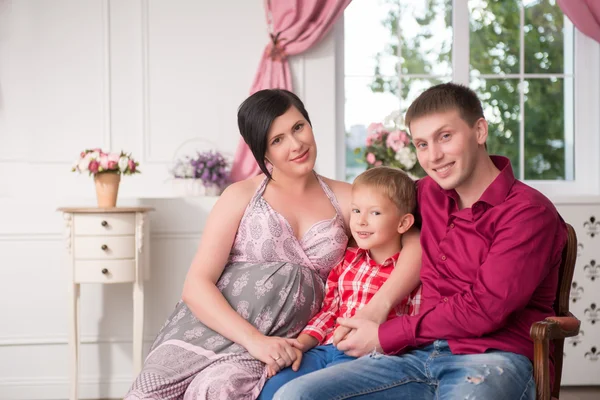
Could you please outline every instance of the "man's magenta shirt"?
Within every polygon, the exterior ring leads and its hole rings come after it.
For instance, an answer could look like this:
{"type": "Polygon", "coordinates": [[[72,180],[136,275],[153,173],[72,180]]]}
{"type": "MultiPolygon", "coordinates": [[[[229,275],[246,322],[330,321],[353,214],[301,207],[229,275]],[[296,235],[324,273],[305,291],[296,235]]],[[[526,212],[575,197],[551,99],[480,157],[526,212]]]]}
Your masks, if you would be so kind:
{"type": "Polygon", "coordinates": [[[421,241],[423,256],[421,272],[422,292],[422,303],[419,315],[398,317],[382,324],[379,329],[379,339],[385,354],[399,354],[411,347],[416,347],[442,339],[447,340],[453,354],[476,354],[491,349],[519,353],[533,360],[533,345],[529,335],[531,324],[552,315],[562,251],[567,239],[566,225],[549,199],[534,189],[515,179],[509,160],[504,157],[492,156],[493,162],[501,172],[471,208],[458,209],[458,194],[454,190],[446,191],[428,176],[418,182],[418,204],[422,222],[421,241]]]}

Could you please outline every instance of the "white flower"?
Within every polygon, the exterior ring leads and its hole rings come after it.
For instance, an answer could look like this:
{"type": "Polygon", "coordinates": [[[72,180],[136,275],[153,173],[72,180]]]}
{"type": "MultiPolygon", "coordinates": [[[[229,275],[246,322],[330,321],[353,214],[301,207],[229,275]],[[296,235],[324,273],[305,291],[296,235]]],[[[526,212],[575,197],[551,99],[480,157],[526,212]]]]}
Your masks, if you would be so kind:
{"type": "Polygon", "coordinates": [[[185,166],[184,164],[185,177],[189,178],[193,178],[195,173],[194,168],[191,164],[186,164],[185,166]]]}
{"type": "Polygon", "coordinates": [[[391,126],[395,128],[399,128],[403,126],[404,121],[403,118],[402,113],[400,110],[396,110],[394,111],[384,118],[384,125],[389,126],[391,126]]]}
{"type": "Polygon", "coordinates": [[[413,168],[417,161],[416,154],[412,152],[410,147],[403,147],[396,152],[395,159],[401,163],[405,168],[409,170],[413,168]]]}
{"type": "Polygon", "coordinates": [[[81,172],[85,172],[89,169],[88,168],[90,161],[87,157],[83,157],[78,163],[77,166],[77,170],[81,172]]]}
{"type": "Polygon", "coordinates": [[[127,157],[123,156],[122,158],[121,156],[118,162],[119,171],[124,172],[125,172],[128,166],[128,161],[129,161],[127,157]]]}
{"type": "Polygon", "coordinates": [[[88,157],[89,155],[90,159],[94,159],[98,160],[100,157],[100,153],[96,151],[90,153],[88,153],[88,157]]]}
{"type": "Polygon", "coordinates": [[[181,164],[179,164],[175,166],[173,170],[173,175],[177,177],[185,177],[185,167],[181,164]]]}

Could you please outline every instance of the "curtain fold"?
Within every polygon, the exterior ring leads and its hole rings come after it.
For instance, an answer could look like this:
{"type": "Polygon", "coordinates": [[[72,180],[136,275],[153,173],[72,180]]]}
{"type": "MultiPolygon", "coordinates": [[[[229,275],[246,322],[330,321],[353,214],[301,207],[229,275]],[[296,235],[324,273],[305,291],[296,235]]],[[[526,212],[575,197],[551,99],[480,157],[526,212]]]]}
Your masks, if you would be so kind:
{"type": "Polygon", "coordinates": [[[558,0],[558,4],[563,12],[573,23],[578,30],[596,41],[600,43],[600,0],[558,0]]]}
{"type": "MultiPolygon", "coordinates": [[[[263,53],[250,92],[252,94],[262,89],[279,88],[292,91],[292,77],[288,60],[289,56],[301,54],[319,42],[331,29],[351,0],[266,0],[265,7],[270,33],[270,40],[263,53]]],[[[230,177],[232,182],[239,181],[257,175],[261,172],[250,150],[244,141],[240,137],[234,160],[230,177]]]]}

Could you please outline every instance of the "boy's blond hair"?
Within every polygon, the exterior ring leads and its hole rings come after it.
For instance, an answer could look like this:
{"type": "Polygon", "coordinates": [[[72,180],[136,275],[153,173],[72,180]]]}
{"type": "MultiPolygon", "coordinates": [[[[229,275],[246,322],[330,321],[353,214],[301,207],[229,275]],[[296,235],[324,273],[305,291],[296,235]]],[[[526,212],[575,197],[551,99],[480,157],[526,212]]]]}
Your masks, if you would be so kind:
{"type": "Polygon", "coordinates": [[[363,186],[373,188],[379,191],[388,198],[397,206],[401,213],[409,213],[414,214],[416,207],[416,184],[405,172],[399,169],[383,166],[379,166],[367,170],[356,177],[353,183],[353,188],[363,186]]]}

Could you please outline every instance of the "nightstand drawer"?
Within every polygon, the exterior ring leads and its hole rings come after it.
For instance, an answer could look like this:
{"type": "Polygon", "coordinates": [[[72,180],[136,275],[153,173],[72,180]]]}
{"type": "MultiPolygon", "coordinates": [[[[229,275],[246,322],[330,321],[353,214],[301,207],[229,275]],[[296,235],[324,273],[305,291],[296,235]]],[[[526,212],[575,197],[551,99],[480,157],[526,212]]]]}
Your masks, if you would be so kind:
{"type": "Polygon", "coordinates": [[[74,241],[74,255],[76,260],[87,259],[101,260],[110,259],[130,259],[135,258],[135,236],[75,236],[74,241]]]}
{"type": "Polygon", "coordinates": [[[76,261],[75,264],[74,278],[76,283],[108,283],[131,282],[135,281],[135,260],[121,260],[99,261],[95,260],[93,261],[76,261]]]}
{"type": "Polygon", "coordinates": [[[135,214],[131,213],[107,213],[103,214],[76,214],[74,217],[74,233],[76,236],[81,235],[133,235],[135,232],[135,214]]]}

